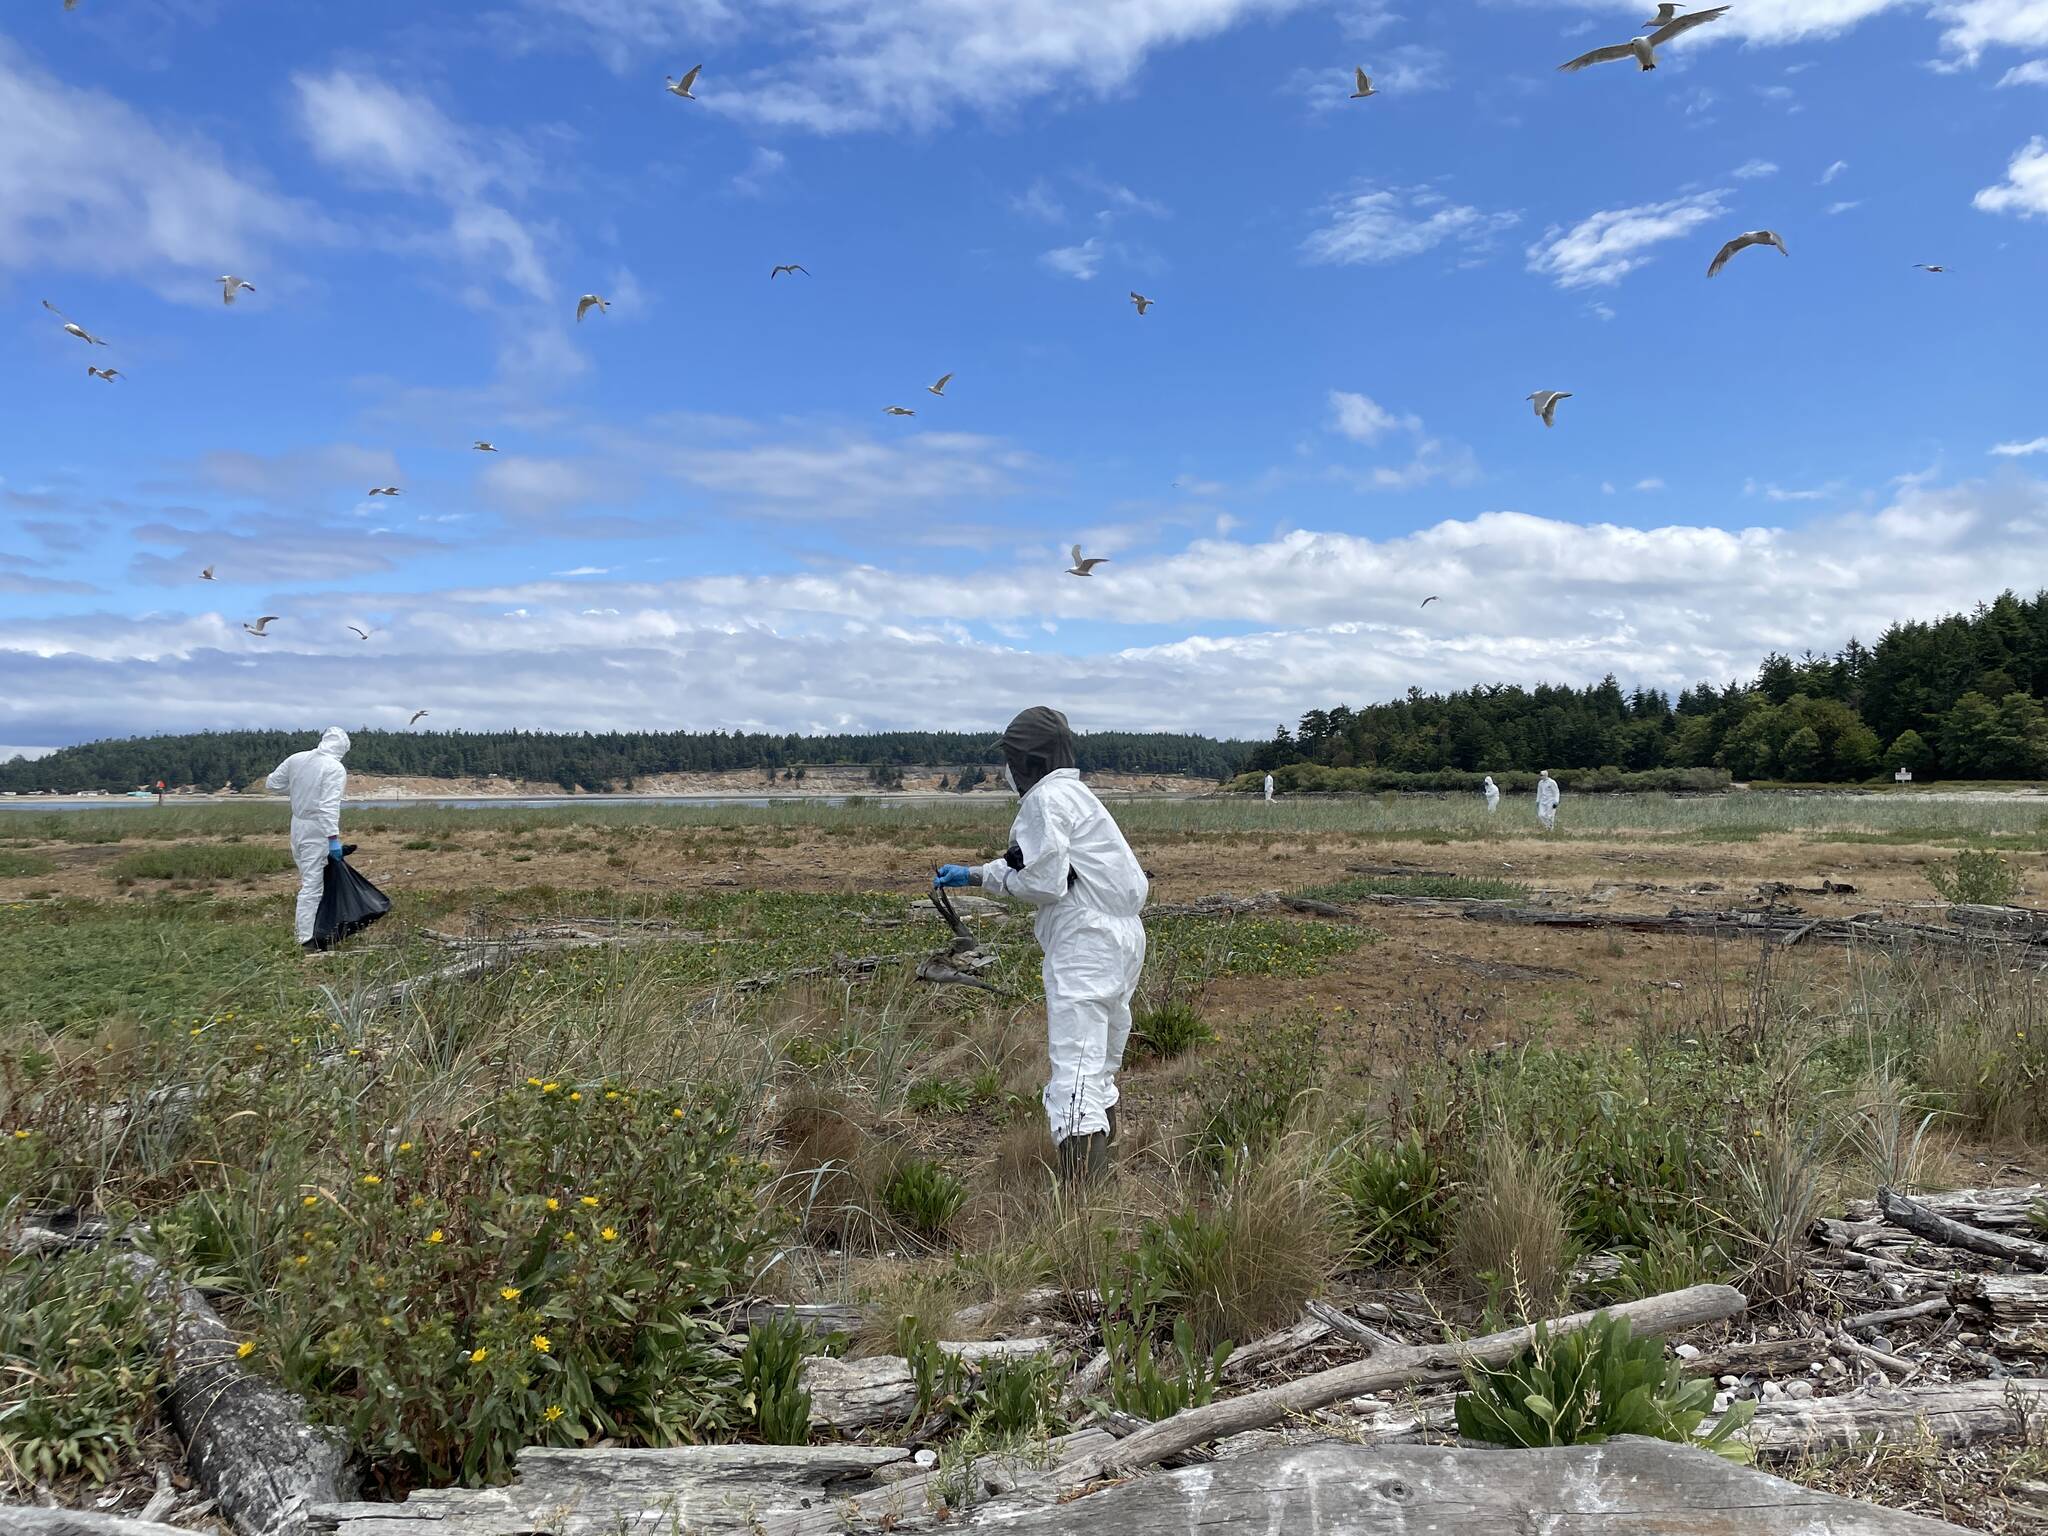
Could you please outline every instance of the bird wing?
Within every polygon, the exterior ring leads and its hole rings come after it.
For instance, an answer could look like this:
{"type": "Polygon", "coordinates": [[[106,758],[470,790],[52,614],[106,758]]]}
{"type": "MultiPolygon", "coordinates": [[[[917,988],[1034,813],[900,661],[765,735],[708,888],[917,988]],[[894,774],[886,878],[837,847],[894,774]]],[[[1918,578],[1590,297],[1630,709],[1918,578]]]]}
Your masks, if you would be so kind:
{"type": "Polygon", "coordinates": [[[202,570],[202,579],[210,580],[214,579],[215,566],[208,566],[202,570]]]}
{"type": "Polygon", "coordinates": [[[230,278],[222,278],[223,288],[223,304],[230,304],[234,302],[236,289],[234,280],[230,278]]]}
{"type": "Polygon", "coordinates": [[[1731,7],[1721,6],[1677,17],[1658,28],[1650,37],[1652,48],[1660,46],[1694,28],[1716,19],[1725,14],[1731,7]]]}
{"type": "Polygon", "coordinates": [[[1431,603],[1439,600],[1437,596],[1433,595],[1424,600],[1420,606],[1425,608],[1431,603]]]}
{"type": "Polygon", "coordinates": [[[367,632],[353,625],[346,625],[346,627],[361,638],[366,640],[369,637],[367,632]]]}
{"type": "Polygon", "coordinates": [[[1632,57],[1634,52],[1633,43],[1625,43],[1595,49],[1559,66],[1560,72],[1573,72],[1598,63],[1618,61],[1632,57]]]}
{"type": "Polygon", "coordinates": [[[953,377],[953,373],[949,372],[942,376],[930,389],[934,394],[941,393],[953,377]]]}
{"type": "Polygon", "coordinates": [[[588,310],[593,307],[601,307],[603,302],[598,296],[587,294],[580,299],[577,308],[577,319],[580,324],[588,310]]]}
{"type": "Polygon", "coordinates": [[[409,721],[408,724],[416,723],[418,719],[426,716],[430,711],[423,709],[416,712],[409,721]]]}
{"type": "Polygon", "coordinates": [[[1781,237],[1775,232],[1767,232],[1767,242],[1779,249],[1781,253],[1789,257],[1789,249],[1781,237]]]}
{"type": "Polygon", "coordinates": [[[1077,563],[1084,574],[1092,574],[1093,569],[1101,564],[1109,562],[1109,557],[1092,557],[1077,563]]]}
{"type": "Polygon", "coordinates": [[[1719,273],[1735,253],[1752,243],[1748,235],[1742,235],[1728,241],[1720,250],[1710,265],[1707,275],[1711,278],[1719,273]]]}
{"type": "Polygon", "coordinates": [[[1078,543],[1072,547],[1071,553],[1071,557],[1076,567],[1080,567],[1085,563],[1083,559],[1082,548],[1078,543]]]}
{"type": "Polygon", "coordinates": [[[46,299],[40,300],[42,307],[52,313],[58,315],[59,318],[68,322],[68,316],[66,316],[46,299]]]}
{"type": "Polygon", "coordinates": [[[682,91],[687,92],[691,90],[696,82],[703,66],[701,64],[690,69],[681,79],[679,84],[682,91]]]}
{"type": "Polygon", "coordinates": [[[1370,81],[1366,71],[1361,68],[1355,68],[1356,88],[1362,92],[1370,89],[1370,81]]]}

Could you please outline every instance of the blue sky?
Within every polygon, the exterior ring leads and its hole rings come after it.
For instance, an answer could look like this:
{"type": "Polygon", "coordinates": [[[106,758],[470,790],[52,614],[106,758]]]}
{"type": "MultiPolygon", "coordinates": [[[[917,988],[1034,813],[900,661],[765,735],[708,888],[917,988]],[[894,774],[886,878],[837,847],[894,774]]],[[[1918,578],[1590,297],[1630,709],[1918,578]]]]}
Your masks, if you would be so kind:
{"type": "Polygon", "coordinates": [[[1554,66],[1633,31],[1647,8],[1599,0],[1339,0],[498,0],[496,7],[377,0],[330,8],[193,0],[21,0],[0,44],[0,751],[159,728],[398,723],[423,706],[442,727],[806,729],[997,724],[1025,702],[1061,703],[1083,725],[1263,733],[1312,706],[1502,679],[1682,684],[2047,581],[2048,0],[1751,0],[1661,51],[1661,68],[1554,66]],[[1710,282],[1704,269],[1724,239],[1763,226],[1791,251],[1746,250],[1710,282]],[[1087,582],[1062,574],[1074,541],[1111,560],[1087,582]],[[1547,432],[1523,397],[1572,390],[1547,432]],[[1374,72],[1382,95],[1348,101],[1352,65],[1374,72]],[[701,60],[695,103],[661,87],[701,60]],[[69,337],[42,298],[109,345],[69,337]],[[256,285],[224,307],[219,274],[256,285]],[[613,308],[575,321],[585,291],[613,308]]]}

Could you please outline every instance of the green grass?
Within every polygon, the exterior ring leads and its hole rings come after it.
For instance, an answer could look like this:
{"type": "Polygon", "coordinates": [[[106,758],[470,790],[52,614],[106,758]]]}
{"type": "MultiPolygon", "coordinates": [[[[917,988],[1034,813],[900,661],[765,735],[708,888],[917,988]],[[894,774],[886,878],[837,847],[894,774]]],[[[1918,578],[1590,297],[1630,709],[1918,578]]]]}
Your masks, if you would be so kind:
{"type": "Polygon", "coordinates": [[[1409,896],[1425,898],[1518,901],[1528,899],[1531,888],[1522,882],[1487,877],[1419,876],[1357,877],[1302,891],[1309,898],[1338,902],[1370,896],[1409,896]]]}
{"type": "Polygon", "coordinates": [[[294,864],[289,852],[273,844],[192,843],[131,853],[114,862],[107,871],[119,880],[222,880],[243,879],[293,870],[294,864]]]}
{"type": "Polygon", "coordinates": [[[28,878],[44,876],[53,872],[57,866],[53,861],[40,854],[0,850],[0,878],[28,878]]]}

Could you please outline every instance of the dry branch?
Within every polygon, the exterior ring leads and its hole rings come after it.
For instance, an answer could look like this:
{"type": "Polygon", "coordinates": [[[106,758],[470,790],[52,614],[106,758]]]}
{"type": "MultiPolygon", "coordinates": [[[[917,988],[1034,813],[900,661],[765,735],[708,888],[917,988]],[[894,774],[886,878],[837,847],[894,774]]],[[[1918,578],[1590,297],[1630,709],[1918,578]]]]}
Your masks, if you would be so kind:
{"type": "Polygon", "coordinates": [[[1880,1209],[1888,1221],[1929,1240],[2037,1270],[2048,1270],[2048,1245],[1955,1221],[1889,1189],[1880,1189],[1877,1198],[1880,1209]]]}

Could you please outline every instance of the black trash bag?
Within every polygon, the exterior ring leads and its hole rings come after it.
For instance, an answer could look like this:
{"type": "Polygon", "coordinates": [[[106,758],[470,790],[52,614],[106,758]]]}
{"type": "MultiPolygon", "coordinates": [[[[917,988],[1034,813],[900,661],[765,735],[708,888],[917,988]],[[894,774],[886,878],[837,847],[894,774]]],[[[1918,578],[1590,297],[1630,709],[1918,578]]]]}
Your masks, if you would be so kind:
{"type": "Polygon", "coordinates": [[[367,927],[390,911],[392,902],[381,890],[347,863],[345,857],[329,857],[324,873],[322,897],[316,917],[312,948],[324,951],[367,927]]]}

